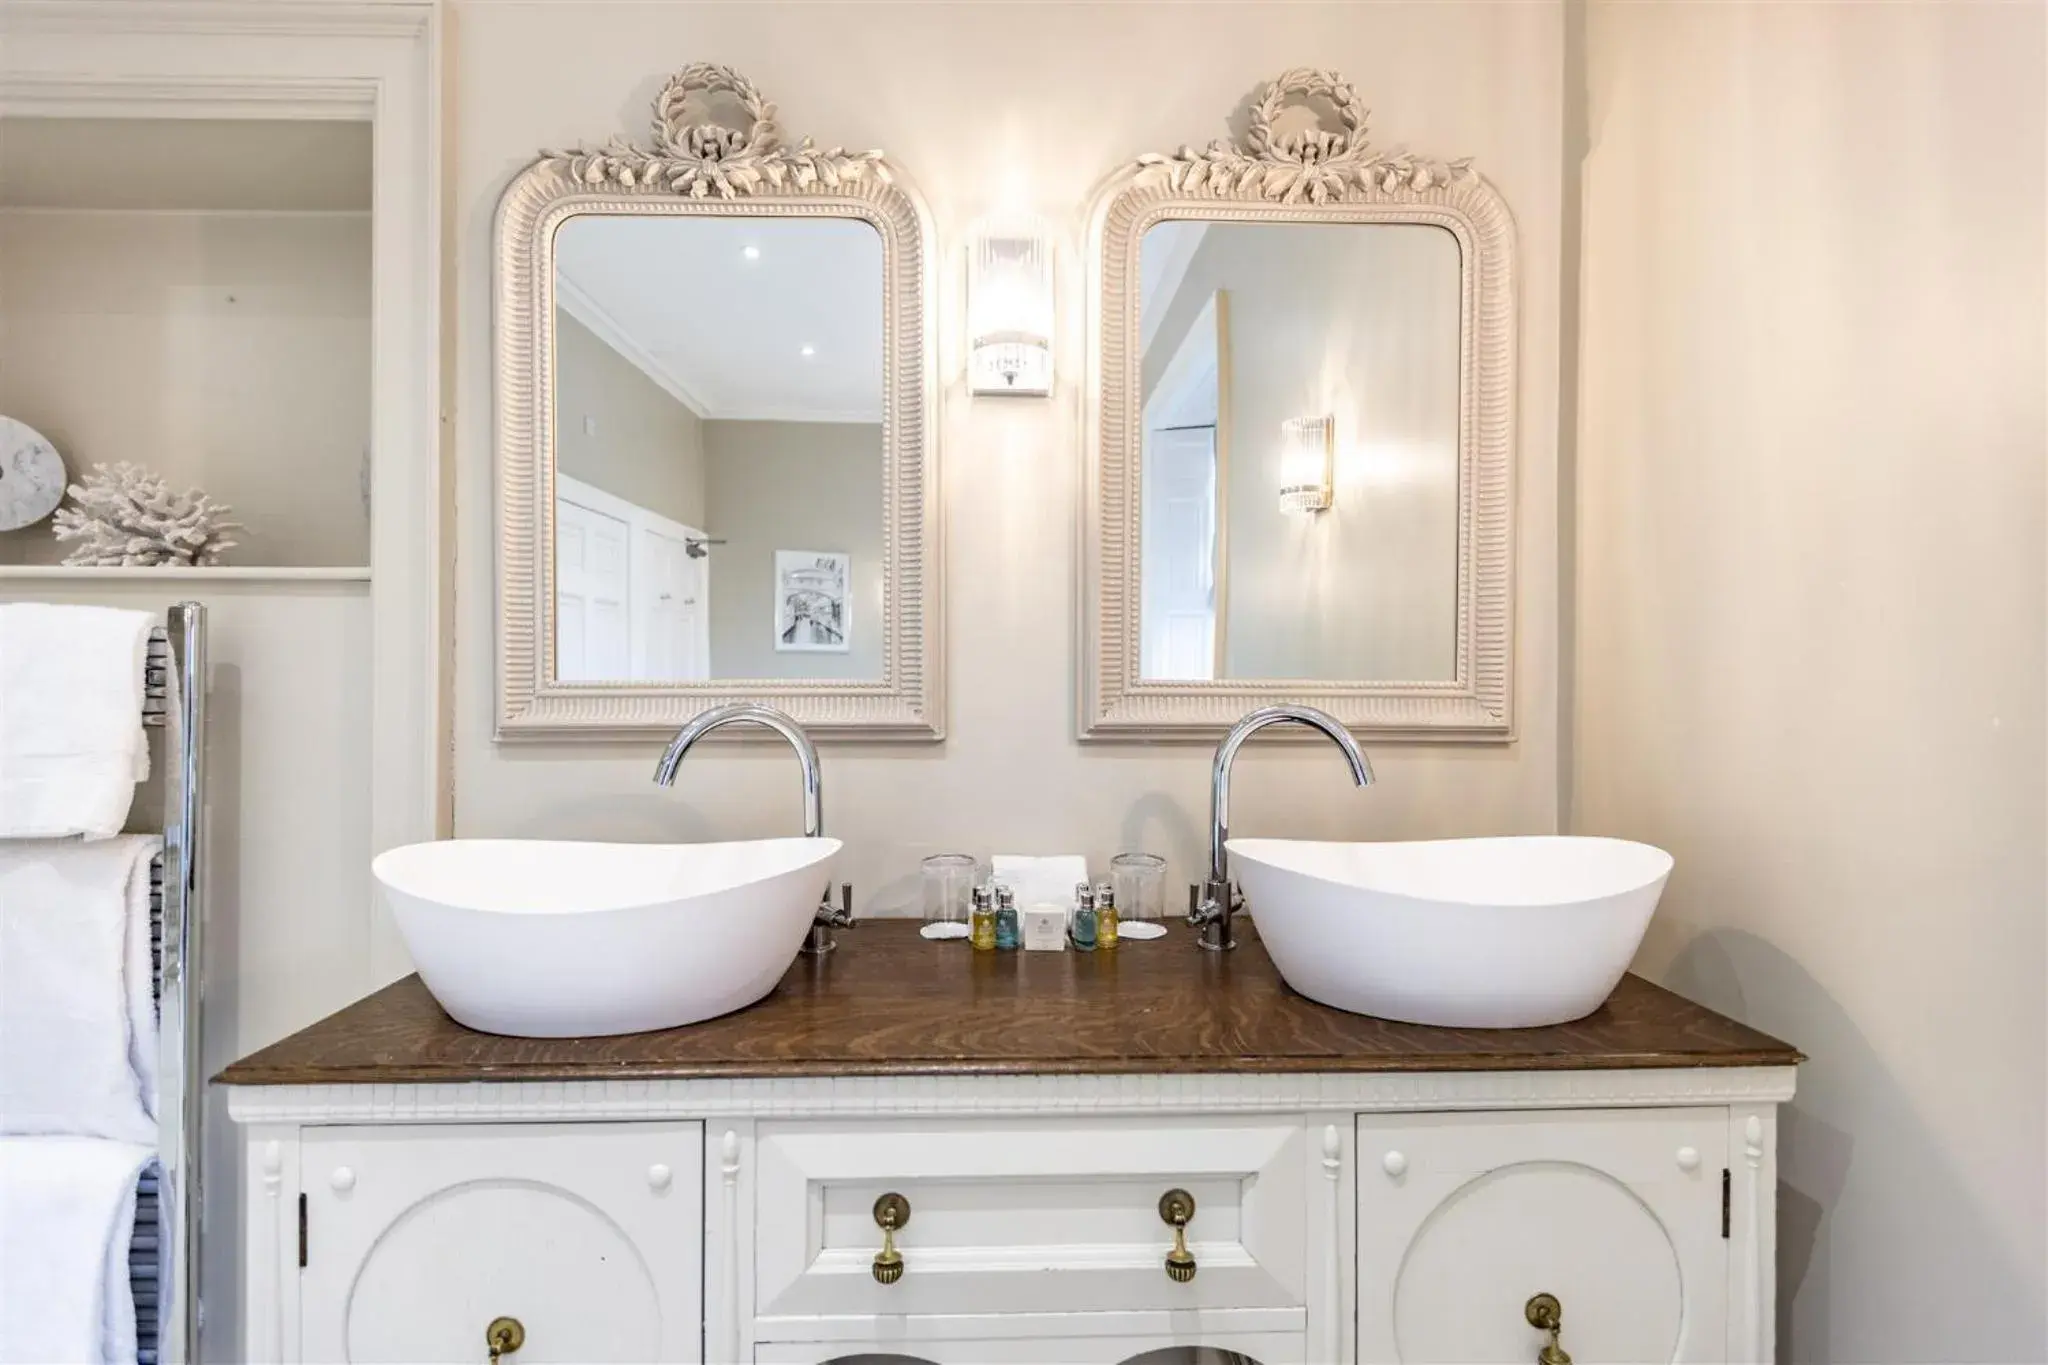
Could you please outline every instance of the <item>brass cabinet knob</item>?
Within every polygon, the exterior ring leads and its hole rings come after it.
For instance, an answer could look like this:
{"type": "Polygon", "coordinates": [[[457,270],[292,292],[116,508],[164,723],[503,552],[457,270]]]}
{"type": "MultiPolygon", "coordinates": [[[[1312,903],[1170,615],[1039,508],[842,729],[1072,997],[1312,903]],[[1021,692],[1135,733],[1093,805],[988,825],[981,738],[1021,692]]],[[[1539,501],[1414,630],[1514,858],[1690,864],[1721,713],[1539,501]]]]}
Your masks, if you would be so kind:
{"type": "Polygon", "coordinates": [[[886,1285],[895,1283],[901,1279],[905,1269],[903,1257],[894,1244],[894,1233],[910,1222],[911,1208],[908,1200],[896,1193],[886,1193],[877,1199],[873,1207],[874,1220],[883,1233],[883,1249],[873,1258],[872,1275],[877,1282],[886,1285]]]}
{"type": "Polygon", "coordinates": [[[515,1317],[497,1317],[485,1328],[488,1357],[491,1362],[498,1362],[502,1356],[518,1352],[523,1347],[525,1340],[525,1328],[515,1317]]]}
{"type": "Polygon", "coordinates": [[[1561,1323],[1561,1302],[1550,1293],[1537,1293],[1525,1303],[1525,1318],[1530,1325],[1548,1334],[1548,1340],[1539,1352],[1537,1359],[1538,1365],[1572,1365],[1571,1357],[1563,1350],[1560,1343],[1561,1323]]]}
{"type": "Polygon", "coordinates": [[[1197,1270],[1196,1260],[1186,1246],[1186,1228],[1197,1210],[1193,1196],[1183,1189],[1173,1188],[1162,1195],[1157,1208],[1162,1220],[1174,1229],[1174,1246],[1166,1255],[1164,1263],[1167,1275],[1177,1283],[1187,1283],[1193,1279],[1197,1270]]]}

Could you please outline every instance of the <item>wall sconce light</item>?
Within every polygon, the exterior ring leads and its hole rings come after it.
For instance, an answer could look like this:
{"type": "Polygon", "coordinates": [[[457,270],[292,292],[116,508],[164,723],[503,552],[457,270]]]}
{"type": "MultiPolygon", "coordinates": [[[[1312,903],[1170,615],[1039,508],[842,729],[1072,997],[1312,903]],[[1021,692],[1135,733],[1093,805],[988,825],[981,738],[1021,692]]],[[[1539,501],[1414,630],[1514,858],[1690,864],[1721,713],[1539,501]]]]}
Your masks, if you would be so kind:
{"type": "Polygon", "coordinates": [[[1328,416],[1291,418],[1281,422],[1282,444],[1280,463],[1281,485],[1279,498],[1282,511],[1316,512],[1330,508],[1333,500],[1334,419],[1328,416]]]}
{"type": "Polygon", "coordinates": [[[1007,220],[1003,224],[978,224],[970,246],[968,304],[970,349],[969,384],[972,394],[1048,396],[1052,382],[1053,286],[1052,243],[1040,224],[1027,220],[1007,220]]]}

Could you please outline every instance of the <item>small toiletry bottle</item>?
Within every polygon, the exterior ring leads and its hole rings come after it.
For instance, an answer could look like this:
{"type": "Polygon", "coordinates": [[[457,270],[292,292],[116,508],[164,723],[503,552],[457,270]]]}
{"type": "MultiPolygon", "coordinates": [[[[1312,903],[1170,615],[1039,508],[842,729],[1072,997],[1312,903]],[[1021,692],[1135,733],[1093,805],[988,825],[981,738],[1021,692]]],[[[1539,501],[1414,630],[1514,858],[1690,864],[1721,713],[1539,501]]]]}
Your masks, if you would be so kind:
{"type": "Polygon", "coordinates": [[[1084,881],[1076,886],[1076,902],[1069,922],[1069,937],[1075,949],[1083,951],[1092,951],[1097,947],[1098,927],[1094,888],[1084,881]]]}
{"type": "Polygon", "coordinates": [[[1098,949],[1115,950],[1119,943],[1119,912],[1116,905],[1113,885],[1107,881],[1098,885],[1096,893],[1096,932],[1098,949]]]}
{"type": "Polygon", "coordinates": [[[1020,945],[1020,921],[1013,888],[1006,883],[997,887],[994,917],[994,946],[999,950],[1009,951],[1018,949],[1020,945]]]}
{"type": "Polygon", "coordinates": [[[970,930],[972,947],[977,950],[990,951],[996,947],[995,915],[987,887],[976,886],[971,892],[970,930]]]}

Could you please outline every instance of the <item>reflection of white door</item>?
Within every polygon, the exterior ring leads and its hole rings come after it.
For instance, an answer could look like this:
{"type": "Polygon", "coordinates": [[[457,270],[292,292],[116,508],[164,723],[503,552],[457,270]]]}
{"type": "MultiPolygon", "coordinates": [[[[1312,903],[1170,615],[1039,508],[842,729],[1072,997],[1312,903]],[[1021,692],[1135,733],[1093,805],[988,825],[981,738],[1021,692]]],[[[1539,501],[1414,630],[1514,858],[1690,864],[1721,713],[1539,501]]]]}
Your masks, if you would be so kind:
{"type": "Polygon", "coordinates": [[[1141,678],[1165,680],[1210,680],[1217,676],[1222,607],[1220,545],[1224,532],[1222,495],[1227,466],[1230,413],[1227,355],[1227,296],[1220,291],[1209,298],[1175,348],[1144,408],[1141,480],[1141,678]]]}
{"type": "Polygon", "coordinates": [[[630,585],[629,527],[627,521],[569,499],[566,493],[557,505],[557,677],[564,682],[627,679],[631,655],[628,604],[630,585]]]}
{"type": "Polygon", "coordinates": [[[686,538],[652,526],[640,526],[634,540],[636,568],[645,578],[649,590],[636,597],[635,678],[699,680],[708,676],[702,643],[707,623],[701,608],[705,560],[689,557],[686,538]]]}
{"type": "Polygon", "coordinates": [[[694,681],[709,678],[708,613],[708,560],[689,556],[688,542],[706,540],[705,532],[676,522],[575,479],[557,475],[557,677],[560,681],[627,680],[694,681]]]}
{"type": "Polygon", "coordinates": [[[1212,426],[1157,429],[1146,432],[1143,471],[1141,676],[1147,679],[1205,680],[1214,677],[1216,610],[1216,429],[1212,426]]]}

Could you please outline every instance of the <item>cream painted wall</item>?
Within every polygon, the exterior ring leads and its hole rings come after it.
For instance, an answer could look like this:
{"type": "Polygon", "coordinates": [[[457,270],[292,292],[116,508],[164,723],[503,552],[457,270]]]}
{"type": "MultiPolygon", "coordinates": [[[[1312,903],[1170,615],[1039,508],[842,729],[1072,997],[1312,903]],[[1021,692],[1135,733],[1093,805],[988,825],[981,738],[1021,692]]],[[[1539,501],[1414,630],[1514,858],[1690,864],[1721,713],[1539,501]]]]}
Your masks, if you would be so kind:
{"type": "Polygon", "coordinates": [[[1461,269],[1457,239],[1443,229],[1418,225],[1220,225],[1205,232],[1144,361],[1148,397],[1207,299],[1227,294],[1228,450],[1225,492],[1225,677],[1448,680],[1456,668],[1461,269]],[[1281,423],[1300,416],[1330,416],[1334,423],[1333,506],[1316,515],[1281,509],[1281,423]]]}
{"type": "Polygon", "coordinates": [[[6,116],[0,116],[0,206],[109,210],[368,211],[372,199],[373,127],[367,119],[314,119],[6,116]]]}
{"type": "Polygon", "coordinates": [[[651,839],[767,835],[797,828],[798,782],[786,750],[759,745],[692,755],[670,793],[648,783],[657,744],[492,743],[491,218],[502,187],[542,148],[644,133],[651,100],[668,73],[693,59],[730,62],[762,85],[793,135],[889,151],[928,202],[936,222],[945,552],[949,738],[939,746],[830,745],[825,754],[828,829],[850,842],[845,865],[864,911],[914,908],[916,859],[934,851],[1079,851],[1100,862],[1123,847],[1153,847],[1190,874],[1206,841],[1208,749],[1199,745],[1082,747],[1074,741],[1075,550],[1084,305],[1077,253],[1085,206],[1103,175],[1138,154],[1211,139],[1257,84],[1306,61],[1342,70],[1374,111],[1374,140],[1476,161],[1513,207],[1519,236],[1518,733],[1513,746],[1377,745],[1378,787],[1355,794],[1338,758],[1320,747],[1263,748],[1240,761],[1235,814],[1243,830],[1361,838],[1556,828],[1556,428],[1562,29],[1561,4],[867,4],[859,6],[472,2],[451,5],[452,166],[457,534],[455,821],[457,833],[651,839]],[[962,383],[963,252],[970,223],[1009,198],[1050,216],[1059,232],[1059,389],[1050,401],[970,400],[962,383]]]}
{"type": "Polygon", "coordinates": [[[709,631],[712,677],[880,679],[882,672],[882,434],[878,424],[713,420],[704,423],[710,533],[727,543],[713,547],[709,631]],[[777,549],[851,554],[848,647],[845,653],[779,652],[774,648],[775,606],[774,564],[777,549]]]}
{"type": "MultiPolygon", "coordinates": [[[[368,213],[168,212],[0,208],[0,411],[33,425],[58,447],[75,482],[94,464],[129,460],[165,476],[178,490],[195,484],[230,506],[245,529],[227,559],[241,565],[364,565],[369,559],[368,465],[371,423],[371,225],[368,213]]],[[[44,524],[0,536],[0,563],[57,563],[68,552],[44,524]]]]}
{"type": "Polygon", "coordinates": [[[2048,371],[2043,8],[2030,4],[1639,4],[1607,1],[1586,11],[1587,128],[1577,579],[1576,831],[1648,838],[1674,851],[1678,866],[1637,966],[1685,993],[1791,1040],[1811,1056],[1781,1130],[1779,1358],[1800,1361],[2039,1361],[2047,1358],[2048,1200],[2043,1184],[2048,796],[2044,369],[2048,371]]]}
{"type": "Polygon", "coordinates": [[[701,530],[706,526],[706,480],[703,423],[692,411],[578,321],[557,310],[557,447],[560,472],[684,525],[701,530]],[[585,418],[595,419],[596,431],[585,431],[585,418]]]}

